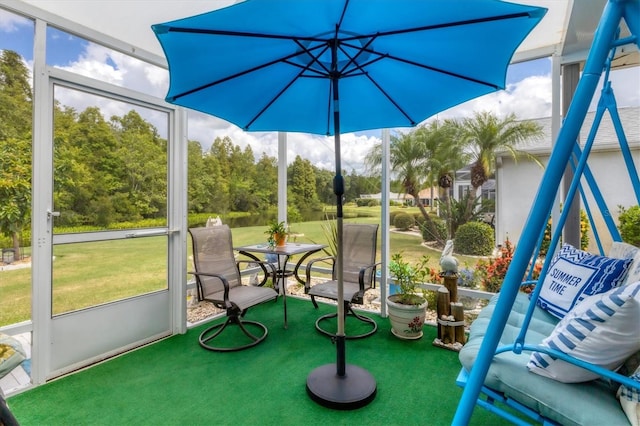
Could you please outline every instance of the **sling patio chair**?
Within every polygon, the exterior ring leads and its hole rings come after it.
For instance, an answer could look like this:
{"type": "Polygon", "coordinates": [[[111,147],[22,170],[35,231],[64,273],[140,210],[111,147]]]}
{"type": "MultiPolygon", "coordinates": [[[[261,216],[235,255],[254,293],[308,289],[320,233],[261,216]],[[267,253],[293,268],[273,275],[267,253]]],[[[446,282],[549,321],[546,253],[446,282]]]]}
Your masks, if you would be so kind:
{"type": "Polygon", "coordinates": [[[226,321],[212,326],[203,331],[199,337],[199,343],[203,348],[213,351],[234,351],[246,349],[256,345],[267,337],[268,331],[266,326],[258,322],[244,319],[245,314],[249,308],[264,302],[277,299],[278,293],[272,288],[263,286],[268,277],[275,277],[275,268],[270,264],[253,257],[249,260],[236,260],[233,248],[231,229],[226,225],[209,227],[189,228],[193,245],[193,256],[195,271],[191,272],[196,278],[198,300],[210,302],[219,309],[226,310],[226,321]],[[230,325],[237,325],[240,329],[249,339],[249,343],[241,345],[223,346],[213,346],[210,342],[220,335],[230,325]],[[264,273],[264,279],[257,285],[242,285],[239,263],[251,263],[260,267],[264,273]],[[249,328],[258,328],[259,334],[253,334],[249,328]]]}
{"type": "MultiPolygon", "coordinates": [[[[378,224],[343,224],[343,280],[344,310],[345,320],[347,315],[352,315],[357,319],[371,325],[371,329],[365,333],[354,335],[346,335],[345,339],[355,339],[362,338],[372,335],[377,329],[377,324],[373,319],[357,313],[352,308],[352,304],[362,304],[366,291],[375,287],[375,278],[376,268],[380,263],[375,263],[376,255],[378,224]]],[[[335,256],[315,258],[307,264],[306,270],[305,293],[310,295],[315,308],[319,308],[315,297],[327,298],[338,301],[338,286],[335,256]],[[314,264],[320,261],[332,263],[332,280],[313,284],[311,275],[314,264]]],[[[338,313],[332,313],[319,317],[315,324],[317,330],[323,334],[334,337],[336,333],[331,333],[321,327],[321,322],[330,318],[336,317],[338,313]]]]}

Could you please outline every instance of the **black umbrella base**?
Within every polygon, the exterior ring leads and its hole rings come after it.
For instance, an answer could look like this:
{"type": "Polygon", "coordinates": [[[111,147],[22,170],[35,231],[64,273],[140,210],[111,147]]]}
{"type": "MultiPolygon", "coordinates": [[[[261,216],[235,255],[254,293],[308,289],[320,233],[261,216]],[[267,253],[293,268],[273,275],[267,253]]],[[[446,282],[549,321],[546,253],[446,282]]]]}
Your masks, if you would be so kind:
{"type": "Polygon", "coordinates": [[[345,375],[340,377],[337,373],[337,369],[336,364],[326,364],[315,369],[308,375],[306,388],[308,394],[312,400],[319,404],[328,408],[339,410],[353,410],[367,405],[374,399],[377,391],[377,387],[375,379],[369,372],[362,368],[354,365],[347,364],[345,367],[345,375]]]}

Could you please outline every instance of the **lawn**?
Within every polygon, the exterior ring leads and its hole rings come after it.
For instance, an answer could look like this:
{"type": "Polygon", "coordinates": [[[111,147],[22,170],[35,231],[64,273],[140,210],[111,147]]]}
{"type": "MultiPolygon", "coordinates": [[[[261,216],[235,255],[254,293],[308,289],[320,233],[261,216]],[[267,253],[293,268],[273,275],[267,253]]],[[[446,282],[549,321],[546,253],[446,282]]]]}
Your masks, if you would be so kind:
{"type": "MultiPolygon", "coordinates": [[[[84,308],[166,288],[167,269],[166,265],[167,247],[165,236],[144,238],[57,245],[54,249],[53,312],[58,314],[84,308]]],[[[0,326],[11,324],[27,320],[31,317],[31,268],[0,271],[0,326]]],[[[423,246],[419,235],[390,232],[390,253],[402,252],[406,258],[415,260],[424,255],[429,256],[431,266],[437,269],[440,252],[423,246]]],[[[323,221],[291,223],[291,232],[302,234],[295,241],[323,243],[327,241],[322,225],[323,221]]],[[[266,241],[265,226],[233,228],[234,245],[238,246],[266,241]]],[[[379,215],[354,219],[345,219],[345,223],[379,223],[379,215]]],[[[478,261],[475,257],[457,256],[461,265],[473,266],[478,261]]],[[[377,242],[380,248],[380,234],[377,242]]],[[[191,249],[189,241],[189,254],[191,249]]]]}

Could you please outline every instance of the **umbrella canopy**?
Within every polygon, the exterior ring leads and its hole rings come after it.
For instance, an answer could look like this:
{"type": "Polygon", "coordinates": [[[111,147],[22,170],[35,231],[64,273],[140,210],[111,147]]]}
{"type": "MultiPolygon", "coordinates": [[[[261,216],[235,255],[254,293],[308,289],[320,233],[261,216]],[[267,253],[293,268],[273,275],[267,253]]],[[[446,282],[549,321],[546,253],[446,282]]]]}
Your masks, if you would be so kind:
{"type": "Polygon", "coordinates": [[[344,191],[340,159],[340,133],[376,128],[413,126],[437,112],[472,98],[503,88],[508,64],[517,47],[544,15],[545,9],[491,0],[249,0],[220,10],[152,26],[169,62],[170,86],[166,101],[220,117],[246,130],[263,131],[295,131],[335,136],[335,169],[334,190],[337,201],[337,257],[336,261],[338,326],[336,336],[337,362],[316,368],[307,379],[307,390],[312,399],[331,408],[352,409],[365,405],[375,398],[377,386],[372,376],[362,368],[345,363],[342,237],[342,198],[344,191]]]}
{"type": "Polygon", "coordinates": [[[350,132],[367,129],[414,126],[430,116],[464,101],[504,88],[507,66],[517,47],[544,15],[545,9],[491,0],[250,0],[208,13],[152,26],[169,61],[170,86],[166,101],[220,117],[246,130],[263,131],[289,131],[331,135],[335,132],[332,79],[339,79],[340,132],[350,132]],[[332,70],[332,53],[335,49],[338,68],[332,70]]]}

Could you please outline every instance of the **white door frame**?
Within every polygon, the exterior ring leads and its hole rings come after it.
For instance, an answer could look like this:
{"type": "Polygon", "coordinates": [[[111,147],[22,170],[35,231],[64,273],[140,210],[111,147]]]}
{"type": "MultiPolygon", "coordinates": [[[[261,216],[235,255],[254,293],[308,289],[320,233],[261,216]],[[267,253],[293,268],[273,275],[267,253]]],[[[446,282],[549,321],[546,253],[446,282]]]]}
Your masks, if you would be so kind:
{"type": "MultiPolygon", "coordinates": [[[[186,163],[187,159],[186,112],[153,97],[47,66],[45,62],[46,22],[36,19],[34,66],[34,90],[32,206],[32,383],[41,384],[49,379],[165,336],[186,331],[186,230],[187,226],[186,163]],[[53,82],[74,85],[93,91],[103,92],[115,97],[165,110],[169,115],[168,149],[167,228],[152,229],[152,233],[167,233],[168,243],[167,269],[168,290],[148,294],[52,318],[52,262],[53,244],[57,242],[52,233],[52,217],[53,165],[53,82]],[[99,334],[101,339],[90,338],[99,334]]],[[[109,233],[109,238],[121,238],[120,231],[109,233]]]]}

